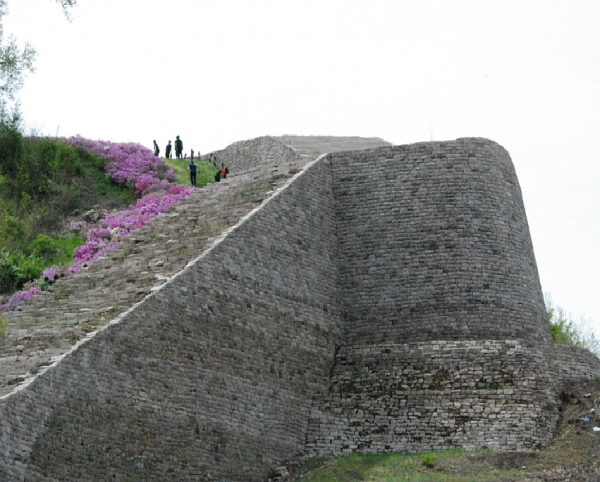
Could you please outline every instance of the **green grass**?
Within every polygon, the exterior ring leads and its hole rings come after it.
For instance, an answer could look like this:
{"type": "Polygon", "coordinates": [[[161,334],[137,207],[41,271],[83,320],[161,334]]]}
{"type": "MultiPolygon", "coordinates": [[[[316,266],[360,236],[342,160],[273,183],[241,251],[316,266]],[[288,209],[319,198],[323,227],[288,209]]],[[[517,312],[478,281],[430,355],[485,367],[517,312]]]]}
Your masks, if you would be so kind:
{"type": "Polygon", "coordinates": [[[354,454],[342,457],[327,459],[314,459],[306,463],[293,480],[317,482],[347,482],[362,481],[385,482],[497,482],[512,480],[524,472],[515,469],[499,470],[486,460],[486,451],[471,452],[464,450],[451,450],[422,454],[354,454]]]}
{"type": "Polygon", "coordinates": [[[58,238],[52,238],[44,235],[40,235],[30,244],[33,255],[45,260],[48,266],[63,264],[64,265],[69,265],[73,263],[73,258],[74,250],[83,244],[84,240],[81,236],[76,235],[68,237],[58,238]]]}
{"type": "Polygon", "coordinates": [[[99,196],[118,198],[119,202],[125,205],[134,204],[137,200],[134,189],[127,188],[116,183],[107,176],[105,172],[95,169],[87,169],[86,172],[89,177],[93,180],[93,184],[90,188],[94,189],[99,196]]]}
{"type": "MultiPolygon", "coordinates": [[[[177,182],[181,184],[190,185],[190,177],[188,167],[191,159],[176,160],[178,159],[165,159],[165,161],[174,172],[177,182]]],[[[214,177],[216,170],[212,163],[199,161],[195,161],[197,168],[197,187],[203,187],[208,184],[214,182],[214,177]]]]}
{"type": "Polygon", "coordinates": [[[1,315],[0,316],[0,340],[4,337],[6,330],[6,329],[8,325],[8,321],[5,316],[1,315]]]}

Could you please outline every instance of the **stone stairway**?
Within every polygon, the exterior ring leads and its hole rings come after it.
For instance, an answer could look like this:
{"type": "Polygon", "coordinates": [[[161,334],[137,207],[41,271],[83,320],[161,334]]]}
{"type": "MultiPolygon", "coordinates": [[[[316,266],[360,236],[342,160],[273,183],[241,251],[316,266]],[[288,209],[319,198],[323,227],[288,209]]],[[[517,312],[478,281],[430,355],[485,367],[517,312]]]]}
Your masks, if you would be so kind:
{"type": "Polygon", "coordinates": [[[228,179],[207,186],[148,223],[146,227],[124,240],[119,248],[81,272],[58,280],[50,289],[16,310],[6,314],[9,324],[4,337],[0,342],[0,397],[9,393],[66,353],[77,343],[102,327],[156,290],[209,247],[216,238],[269,197],[272,192],[282,186],[307,163],[323,153],[344,148],[371,147],[388,144],[378,139],[364,139],[362,146],[359,138],[307,138],[295,136],[281,138],[265,137],[236,143],[217,154],[219,161],[224,160],[232,171],[228,179]]]}

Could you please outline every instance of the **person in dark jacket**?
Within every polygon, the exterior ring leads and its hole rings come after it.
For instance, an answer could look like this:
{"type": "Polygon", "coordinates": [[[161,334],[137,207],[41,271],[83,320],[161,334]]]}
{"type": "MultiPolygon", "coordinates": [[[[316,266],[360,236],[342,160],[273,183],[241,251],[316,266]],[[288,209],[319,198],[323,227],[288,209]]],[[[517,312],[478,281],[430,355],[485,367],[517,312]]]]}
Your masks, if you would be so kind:
{"type": "Polygon", "coordinates": [[[157,158],[158,157],[160,153],[160,149],[156,141],[156,140],[153,141],[154,145],[154,154],[157,158]]]}
{"type": "Polygon", "coordinates": [[[221,171],[217,171],[214,178],[215,182],[220,182],[221,177],[220,172],[221,171]]]}
{"type": "Polygon", "coordinates": [[[181,141],[179,136],[176,136],[175,147],[176,158],[178,159],[182,159],[183,145],[182,141],[181,141]]]}
{"type": "Polygon", "coordinates": [[[171,159],[171,150],[172,148],[171,141],[168,141],[168,145],[166,146],[165,153],[165,158],[170,159],[171,159]]]}
{"type": "Polygon", "coordinates": [[[188,167],[190,174],[191,185],[195,187],[196,187],[196,183],[197,167],[192,159],[188,167]]]}

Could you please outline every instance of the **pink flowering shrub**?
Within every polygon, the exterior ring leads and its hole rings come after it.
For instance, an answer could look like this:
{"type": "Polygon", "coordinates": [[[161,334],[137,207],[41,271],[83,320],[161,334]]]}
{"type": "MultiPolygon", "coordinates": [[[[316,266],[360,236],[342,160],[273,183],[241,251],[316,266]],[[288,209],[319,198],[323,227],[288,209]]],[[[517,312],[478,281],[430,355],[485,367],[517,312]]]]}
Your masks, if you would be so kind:
{"type": "Polygon", "coordinates": [[[150,193],[139,199],[134,206],[116,213],[107,214],[99,223],[101,227],[90,229],[87,234],[87,242],[75,250],[74,263],[78,265],[89,264],[95,261],[100,257],[116,249],[120,244],[120,240],[127,238],[135,231],[144,227],[149,220],[168,210],[173,205],[194,192],[196,188],[179,185],[171,185],[168,189],[150,193]]]}
{"type": "Polygon", "coordinates": [[[47,268],[43,271],[42,276],[42,278],[47,278],[51,280],[55,279],[55,277],[58,277],[60,273],[58,267],[54,266],[47,268]]]}
{"type": "Polygon", "coordinates": [[[6,304],[2,305],[2,309],[7,311],[11,310],[23,305],[27,301],[41,293],[40,289],[32,283],[27,283],[24,288],[13,295],[6,304]]]}
{"type": "Polygon", "coordinates": [[[77,137],[62,140],[73,146],[87,150],[103,158],[113,159],[106,167],[106,172],[116,182],[131,187],[135,187],[138,194],[143,195],[149,190],[155,190],[160,181],[170,181],[174,179],[174,173],[161,158],[155,156],[151,150],[139,144],[133,143],[113,143],[109,141],[94,141],[77,137]]]}
{"type": "MultiPolygon", "coordinates": [[[[74,250],[74,265],[67,268],[64,274],[68,275],[76,273],[119,247],[122,240],[128,237],[135,231],[144,227],[149,220],[166,211],[177,202],[195,192],[196,188],[168,182],[174,179],[173,171],[169,169],[162,159],[155,157],[152,151],[138,144],[128,143],[113,143],[106,141],[92,141],[78,137],[62,140],[74,146],[90,151],[101,157],[113,159],[108,164],[106,169],[111,178],[117,182],[136,189],[136,193],[141,196],[135,205],[116,213],[107,214],[95,227],[90,227],[85,221],[71,222],[71,230],[87,232],[86,242],[74,250]]],[[[0,307],[5,310],[14,309],[41,292],[34,283],[14,294],[7,303],[0,307]]],[[[43,276],[52,279],[60,275],[61,268],[54,266],[44,270],[43,276]]]]}

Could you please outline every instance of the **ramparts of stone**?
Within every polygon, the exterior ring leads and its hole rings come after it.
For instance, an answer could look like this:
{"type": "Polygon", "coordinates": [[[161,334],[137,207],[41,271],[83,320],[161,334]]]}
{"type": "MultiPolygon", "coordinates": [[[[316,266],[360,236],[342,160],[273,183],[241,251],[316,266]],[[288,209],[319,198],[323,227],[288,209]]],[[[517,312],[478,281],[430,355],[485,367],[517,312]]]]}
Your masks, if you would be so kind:
{"type": "MultiPolygon", "coordinates": [[[[242,174],[233,172],[225,181],[209,185],[175,206],[167,213],[149,221],[146,227],[123,241],[119,249],[77,274],[57,281],[51,289],[15,311],[6,314],[9,324],[6,335],[0,342],[0,396],[8,393],[34,376],[42,369],[54,363],[76,343],[137,303],[183,269],[188,262],[198,256],[227,229],[267,199],[297,172],[296,165],[282,162],[277,167],[267,166],[247,171],[242,174]]],[[[262,144],[254,142],[255,147],[262,144]]]]}
{"type": "MultiPolygon", "coordinates": [[[[330,168],[304,171],[296,182],[277,193],[233,230],[229,230],[195,262],[93,336],[0,401],[0,479],[15,480],[167,480],[174,477],[183,480],[229,479],[234,480],[263,480],[272,465],[303,450],[312,394],[326,388],[335,345],[340,343],[341,331],[337,287],[337,256],[330,168]]],[[[145,231],[149,241],[162,231],[154,224],[145,231]]]]}
{"type": "Polygon", "coordinates": [[[531,450],[549,443],[558,420],[559,391],[566,380],[600,377],[600,360],[575,348],[554,347],[551,340],[519,186],[507,151],[489,140],[472,139],[332,153],[313,163],[298,158],[312,149],[308,139],[280,141],[265,137],[230,149],[231,159],[242,155],[251,160],[237,165],[239,173],[154,221],[115,253],[77,278],[86,289],[57,297],[62,281],[38,303],[13,314],[3,349],[5,367],[41,341],[64,352],[33,375],[10,385],[12,391],[0,399],[0,480],[211,480],[264,481],[272,467],[300,454],[333,455],[351,452],[418,451],[456,447],[531,450]],[[71,341],[43,329],[64,324],[73,328],[71,341]],[[94,307],[92,316],[75,304],[79,297],[94,307]],[[182,248],[194,244],[195,252],[180,253],[182,248]],[[119,309],[106,310],[117,299],[119,309]],[[136,278],[152,280],[138,285],[136,278]]]}

